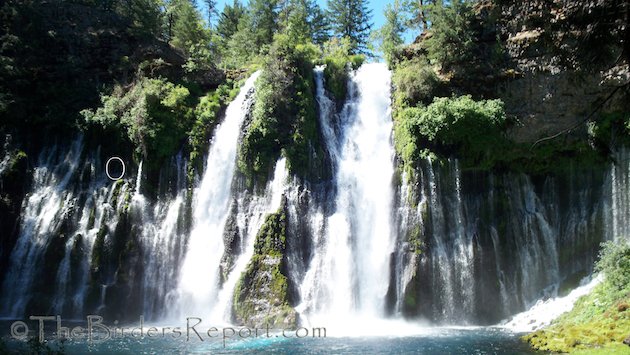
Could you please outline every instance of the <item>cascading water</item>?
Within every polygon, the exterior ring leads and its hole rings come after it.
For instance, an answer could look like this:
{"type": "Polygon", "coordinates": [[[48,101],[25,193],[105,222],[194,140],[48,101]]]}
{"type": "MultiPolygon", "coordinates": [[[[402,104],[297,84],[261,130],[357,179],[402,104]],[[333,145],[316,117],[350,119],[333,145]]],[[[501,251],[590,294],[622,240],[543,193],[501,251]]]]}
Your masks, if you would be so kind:
{"type": "Polygon", "coordinates": [[[393,189],[392,181],[394,169],[391,137],[392,125],[390,114],[390,74],[384,64],[366,64],[353,74],[348,87],[349,100],[341,112],[338,125],[332,122],[336,116],[332,115],[331,104],[324,92],[321,67],[316,72],[320,119],[324,137],[333,162],[335,191],[334,212],[323,221],[324,233],[321,239],[315,235],[313,241],[315,253],[300,289],[302,304],[297,308],[310,320],[319,321],[335,319],[339,322],[347,322],[351,316],[383,317],[385,310],[385,299],[389,282],[389,260],[393,245],[392,217],[393,189]]]}
{"type": "Polygon", "coordinates": [[[263,196],[252,196],[247,192],[242,192],[236,200],[238,205],[237,222],[237,226],[240,234],[239,239],[241,242],[240,249],[244,251],[239,254],[233,266],[221,288],[218,295],[216,304],[212,308],[211,319],[221,322],[229,322],[231,319],[233,294],[238,281],[245,270],[254,253],[254,244],[256,235],[260,229],[267,214],[277,211],[281,204],[281,199],[284,192],[287,176],[286,159],[281,157],[276,164],[272,180],[270,180],[263,196]]]}
{"type": "Polygon", "coordinates": [[[495,176],[491,174],[465,173],[459,170],[457,161],[453,160],[442,166],[427,160],[422,163],[417,175],[418,184],[410,188],[415,192],[410,196],[400,196],[407,211],[399,216],[411,215],[405,218],[413,223],[400,227],[395,278],[396,302],[405,316],[423,317],[439,323],[454,324],[476,324],[493,323],[531,307],[539,299],[563,294],[591,272],[600,242],[608,238],[606,230],[611,226],[602,224],[608,212],[606,208],[607,194],[602,187],[606,176],[596,171],[577,170],[535,181],[526,175],[510,174],[495,176]],[[410,249],[410,236],[425,243],[417,251],[410,249]],[[407,278],[409,265],[409,260],[415,263],[413,278],[407,278]]]}
{"type": "Polygon", "coordinates": [[[66,152],[64,145],[56,144],[42,151],[33,173],[32,191],[24,202],[19,236],[11,255],[9,271],[3,285],[2,316],[17,317],[23,314],[29,304],[39,310],[43,307],[34,296],[38,293],[52,294],[51,304],[44,307],[60,314],[70,314],[76,316],[82,313],[92,249],[97,233],[103,225],[115,226],[117,222],[116,210],[124,203],[125,192],[131,187],[122,181],[109,185],[105,174],[97,171],[101,165],[98,156],[82,160],[83,150],[83,139],[79,136],[66,152]],[[51,274],[56,276],[46,284],[46,276],[51,274]],[[56,249],[61,251],[60,257],[50,253],[56,249]]]}
{"type": "Polygon", "coordinates": [[[223,232],[230,210],[232,195],[232,185],[235,169],[238,140],[242,124],[250,108],[253,96],[252,91],[259,72],[249,78],[234,101],[227,108],[224,121],[216,128],[208,156],[204,175],[200,184],[195,191],[193,205],[193,227],[188,241],[187,250],[180,272],[179,285],[177,290],[181,314],[204,315],[208,313],[208,305],[212,305],[217,301],[219,286],[219,270],[224,249],[223,232]]]}

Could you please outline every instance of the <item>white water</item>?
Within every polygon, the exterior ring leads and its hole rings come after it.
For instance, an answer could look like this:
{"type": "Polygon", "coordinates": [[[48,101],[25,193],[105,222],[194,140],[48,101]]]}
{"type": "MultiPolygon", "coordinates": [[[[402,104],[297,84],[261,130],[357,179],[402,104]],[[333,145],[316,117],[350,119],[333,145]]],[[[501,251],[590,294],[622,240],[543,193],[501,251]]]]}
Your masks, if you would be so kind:
{"type": "Polygon", "coordinates": [[[219,268],[224,248],[223,231],[228,214],[232,195],[232,181],[234,176],[238,141],[240,130],[252,100],[251,91],[260,72],[256,72],[248,79],[236,98],[227,108],[224,121],[216,128],[208,156],[204,175],[200,184],[195,190],[193,205],[193,227],[188,242],[187,251],[180,272],[178,290],[180,313],[184,315],[207,315],[211,306],[217,301],[219,285],[219,268]]]}
{"type": "Polygon", "coordinates": [[[573,307],[578,298],[588,294],[594,287],[602,281],[602,277],[599,276],[581,285],[573,290],[567,295],[563,297],[556,297],[545,300],[540,300],[527,311],[517,314],[509,321],[498,326],[503,327],[515,332],[530,332],[540,329],[549,324],[555,319],[564,313],[570,311],[573,307]]]}
{"type": "Polygon", "coordinates": [[[238,197],[239,212],[237,216],[239,231],[245,231],[240,235],[243,242],[244,252],[240,254],[236,260],[232,269],[222,287],[218,295],[216,304],[212,309],[212,313],[210,319],[217,322],[229,323],[231,319],[233,298],[235,287],[243,272],[244,272],[254,253],[255,238],[263,223],[267,214],[275,212],[280,208],[281,202],[288,176],[287,171],[285,158],[280,158],[276,164],[273,178],[268,184],[264,196],[252,196],[248,204],[246,201],[249,195],[246,191],[238,197]]]}
{"type": "Polygon", "coordinates": [[[316,251],[300,289],[302,304],[297,308],[308,323],[315,324],[351,324],[355,326],[365,323],[364,318],[377,319],[384,316],[385,298],[389,282],[389,258],[393,248],[392,213],[393,192],[392,183],[394,168],[393,159],[394,153],[391,140],[392,125],[390,107],[390,74],[384,64],[366,64],[353,74],[348,87],[349,100],[339,117],[331,115],[330,103],[322,89],[323,79],[320,68],[316,70],[321,124],[334,166],[336,192],[334,213],[326,218],[323,238],[313,237],[316,251]],[[334,135],[334,126],[338,126],[339,131],[334,135]],[[337,125],[331,120],[340,119],[337,125]]]}

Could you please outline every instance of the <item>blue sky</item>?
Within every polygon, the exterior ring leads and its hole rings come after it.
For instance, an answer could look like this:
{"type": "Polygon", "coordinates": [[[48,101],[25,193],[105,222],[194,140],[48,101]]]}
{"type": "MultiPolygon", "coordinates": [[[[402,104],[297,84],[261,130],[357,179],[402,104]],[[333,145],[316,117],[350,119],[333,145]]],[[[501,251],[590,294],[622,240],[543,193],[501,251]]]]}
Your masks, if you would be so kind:
{"type": "MultiPolygon", "coordinates": [[[[378,0],[369,0],[368,2],[369,6],[372,10],[372,20],[374,24],[373,28],[376,29],[381,27],[385,21],[383,12],[385,7],[390,1],[378,0]]],[[[231,4],[234,0],[217,0],[217,6],[219,13],[223,10],[224,5],[227,3],[231,4]]],[[[408,43],[414,39],[417,34],[409,31],[405,35],[405,42],[408,43]]],[[[324,10],[327,6],[327,0],[317,0],[317,2],[324,10]]],[[[242,3],[247,3],[247,0],[241,0],[242,3]]],[[[197,2],[200,4],[203,2],[199,1],[197,2]]]]}

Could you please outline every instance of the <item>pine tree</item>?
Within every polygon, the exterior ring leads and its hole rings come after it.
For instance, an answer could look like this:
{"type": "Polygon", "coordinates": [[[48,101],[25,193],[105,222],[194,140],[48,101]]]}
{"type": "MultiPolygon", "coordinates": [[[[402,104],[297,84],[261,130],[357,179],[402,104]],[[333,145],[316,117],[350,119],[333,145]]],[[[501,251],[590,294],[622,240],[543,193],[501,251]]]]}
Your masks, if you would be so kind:
{"type": "Polygon", "coordinates": [[[297,41],[310,41],[321,46],[328,38],[328,24],[324,12],[318,5],[315,0],[289,0],[281,10],[281,16],[283,29],[289,36],[297,41]]]}
{"type": "Polygon", "coordinates": [[[244,15],[246,10],[239,0],[234,0],[232,5],[226,4],[222,12],[219,17],[216,28],[217,33],[223,42],[227,43],[227,42],[238,30],[239,23],[244,15]]]}
{"type": "Polygon", "coordinates": [[[372,12],[367,5],[367,0],[328,0],[328,9],[327,13],[334,35],[339,38],[347,37],[350,41],[351,47],[350,49],[352,54],[368,54],[367,44],[369,39],[371,29],[373,25],[371,21],[372,12]]]}
{"type": "Polygon", "coordinates": [[[213,18],[218,14],[217,9],[217,1],[215,0],[204,0],[206,7],[208,26],[208,27],[212,28],[213,18]]]}
{"type": "Polygon", "coordinates": [[[279,0],[250,0],[249,5],[249,25],[250,29],[254,35],[254,41],[257,47],[261,47],[272,43],[274,33],[278,30],[279,0]]]}
{"type": "Polygon", "coordinates": [[[402,37],[405,30],[405,26],[406,18],[404,10],[404,3],[400,0],[395,0],[393,4],[389,4],[385,7],[384,16],[386,21],[382,28],[380,28],[377,35],[380,41],[380,48],[387,62],[391,63],[393,55],[398,47],[404,43],[402,37]]]}
{"type": "Polygon", "coordinates": [[[168,28],[168,38],[171,44],[176,47],[181,49],[188,54],[192,46],[199,45],[209,45],[209,34],[203,23],[201,15],[190,1],[184,0],[171,0],[167,6],[168,28]]]}

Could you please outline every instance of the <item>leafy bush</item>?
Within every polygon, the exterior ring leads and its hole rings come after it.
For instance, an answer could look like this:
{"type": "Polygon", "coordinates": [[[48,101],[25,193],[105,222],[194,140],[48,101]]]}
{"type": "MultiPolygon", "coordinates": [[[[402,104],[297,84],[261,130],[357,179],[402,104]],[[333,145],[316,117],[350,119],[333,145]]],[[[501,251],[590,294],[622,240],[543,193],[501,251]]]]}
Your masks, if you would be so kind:
{"type": "Polygon", "coordinates": [[[615,112],[601,115],[598,120],[594,121],[588,123],[588,132],[592,141],[596,146],[607,149],[618,144],[630,145],[630,114],[626,113],[615,112]]]}
{"type": "Polygon", "coordinates": [[[324,73],[326,89],[334,96],[337,101],[341,101],[346,98],[347,88],[348,72],[349,68],[356,69],[364,62],[365,57],[361,55],[351,55],[351,42],[346,38],[341,39],[333,38],[324,45],[324,64],[326,65],[324,73]]]}
{"type": "Polygon", "coordinates": [[[119,85],[115,87],[111,95],[105,95],[101,97],[102,106],[94,110],[83,110],[82,114],[87,122],[111,130],[119,132],[136,146],[136,152],[145,158],[150,157],[158,161],[173,154],[177,149],[188,130],[193,119],[192,102],[188,89],[180,85],[176,85],[162,79],[155,79],[141,78],[127,90],[119,85]]]}
{"type": "Polygon", "coordinates": [[[596,265],[596,270],[604,273],[607,283],[611,286],[613,290],[622,291],[628,289],[630,292],[630,244],[623,242],[614,242],[610,241],[603,244],[599,259],[596,265]]]}
{"type": "Polygon", "coordinates": [[[489,100],[475,101],[469,95],[453,98],[437,98],[428,107],[406,107],[397,112],[395,122],[395,148],[406,166],[410,166],[422,156],[423,148],[447,154],[457,153],[466,166],[480,166],[490,164],[492,150],[501,148],[506,142],[504,131],[506,124],[506,118],[502,101],[498,100],[489,100]]]}
{"type": "Polygon", "coordinates": [[[424,57],[420,57],[407,61],[403,61],[397,66],[392,78],[396,91],[396,105],[399,106],[403,105],[414,106],[420,103],[429,104],[440,84],[440,80],[431,66],[424,57]]]}

